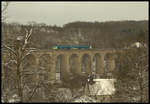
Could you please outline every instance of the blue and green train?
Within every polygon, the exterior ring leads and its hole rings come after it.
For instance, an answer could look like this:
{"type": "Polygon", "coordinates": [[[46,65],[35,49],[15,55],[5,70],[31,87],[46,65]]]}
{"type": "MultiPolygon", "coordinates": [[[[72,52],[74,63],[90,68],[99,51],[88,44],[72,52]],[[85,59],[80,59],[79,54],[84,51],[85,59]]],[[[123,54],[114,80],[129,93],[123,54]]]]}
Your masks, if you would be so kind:
{"type": "Polygon", "coordinates": [[[57,49],[92,49],[92,46],[90,45],[55,45],[57,46],[54,46],[51,48],[56,50],[57,49]]]}

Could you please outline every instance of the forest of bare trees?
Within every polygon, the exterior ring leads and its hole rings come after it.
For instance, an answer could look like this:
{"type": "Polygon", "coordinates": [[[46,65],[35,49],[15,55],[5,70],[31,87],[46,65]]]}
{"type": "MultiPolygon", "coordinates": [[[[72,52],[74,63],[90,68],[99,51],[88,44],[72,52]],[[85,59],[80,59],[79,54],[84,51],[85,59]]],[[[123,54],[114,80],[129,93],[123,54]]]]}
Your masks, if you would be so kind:
{"type": "Polygon", "coordinates": [[[33,32],[31,44],[32,47],[43,49],[52,49],[52,46],[57,45],[72,45],[76,44],[83,45],[87,45],[91,44],[94,48],[122,48],[130,45],[135,42],[141,42],[148,43],[147,36],[148,38],[148,21],[120,21],[118,22],[108,22],[104,23],[96,22],[95,23],[89,22],[79,22],[69,23],[63,26],[64,27],[55,26],[51,26],[43,24],[36,24],[34,23],[33,25],[29,24],[27,25],[23,25],[18,23],[14,23],[10,24],[3,23],[3,27],[2,31],[4,36],[3,35],[3,40],[8,39],[4,42],[11,43],[20,33],[25,34],[25,33],[24,29],[32,27],[33,28],[33,32]],[[40,41],[43,40],[45,41],[40,41]]]}

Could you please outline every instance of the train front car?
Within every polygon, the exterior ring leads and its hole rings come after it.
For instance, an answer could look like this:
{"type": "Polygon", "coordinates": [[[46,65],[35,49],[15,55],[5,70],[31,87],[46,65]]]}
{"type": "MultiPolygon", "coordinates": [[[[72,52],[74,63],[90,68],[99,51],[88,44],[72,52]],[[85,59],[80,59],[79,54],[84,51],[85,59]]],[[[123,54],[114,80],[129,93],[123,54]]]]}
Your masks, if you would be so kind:
{"type": "Polygon", "coordinates": [[[53,50],[57,50],[59,48],[57,46],[53,46],[52,48],[53,50]]]}

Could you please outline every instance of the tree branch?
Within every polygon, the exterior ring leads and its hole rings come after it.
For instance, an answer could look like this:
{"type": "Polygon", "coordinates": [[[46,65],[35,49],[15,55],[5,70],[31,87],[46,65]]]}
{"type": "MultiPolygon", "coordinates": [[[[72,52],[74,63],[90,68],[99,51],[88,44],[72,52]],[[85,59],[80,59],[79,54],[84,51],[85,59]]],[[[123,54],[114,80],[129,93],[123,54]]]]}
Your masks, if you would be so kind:
{"type": "Polygon", "coordinates": [[[32,28],[31,27],[30,32],[26,29],[25,28],[26,34],[23,47],[22,46],[22,50],[26,50],[25,49],[28,43],[28,41],[31,36],[32,32],[32,28]]]}
{"type": "Polygon", "coordinates": [[[16,52],[11,48],[4,44],[2,45],[2,49],[3,47],[7,49],[12,52],[15,56],[17,56],[16,52]]]}

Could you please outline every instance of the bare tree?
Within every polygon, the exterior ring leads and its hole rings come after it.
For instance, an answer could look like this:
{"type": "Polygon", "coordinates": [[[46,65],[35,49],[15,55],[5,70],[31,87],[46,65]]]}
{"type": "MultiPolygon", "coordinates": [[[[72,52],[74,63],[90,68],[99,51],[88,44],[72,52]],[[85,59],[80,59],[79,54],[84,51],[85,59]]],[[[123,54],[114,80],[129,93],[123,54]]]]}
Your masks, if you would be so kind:
{"type": "Polygon", "coordinates": [[[36,51],[36,49],[32,48],[33,49],[29,48],[28,49],[29,40],[31,37],[32,32],[32,28],[29,30],[26,29],[26,33],[25,37],[21,36],[18,36],[15,42],[15,45],[14,46],[16,47],[12,48],[10,47],[5,44],[2,43],[2,48],[6,49],[9,51],[7,52],[13,55],[13,59],[15,63],[16,67],[17,83],[18,93],[18,95],[20,98],[21,103],[23,100],[23,86],[24,88],[23,84],[22,80],[23,82],[23,71],[24,73],[22,66],[23,60],[30,54],[34,51],[36,51]]]}

